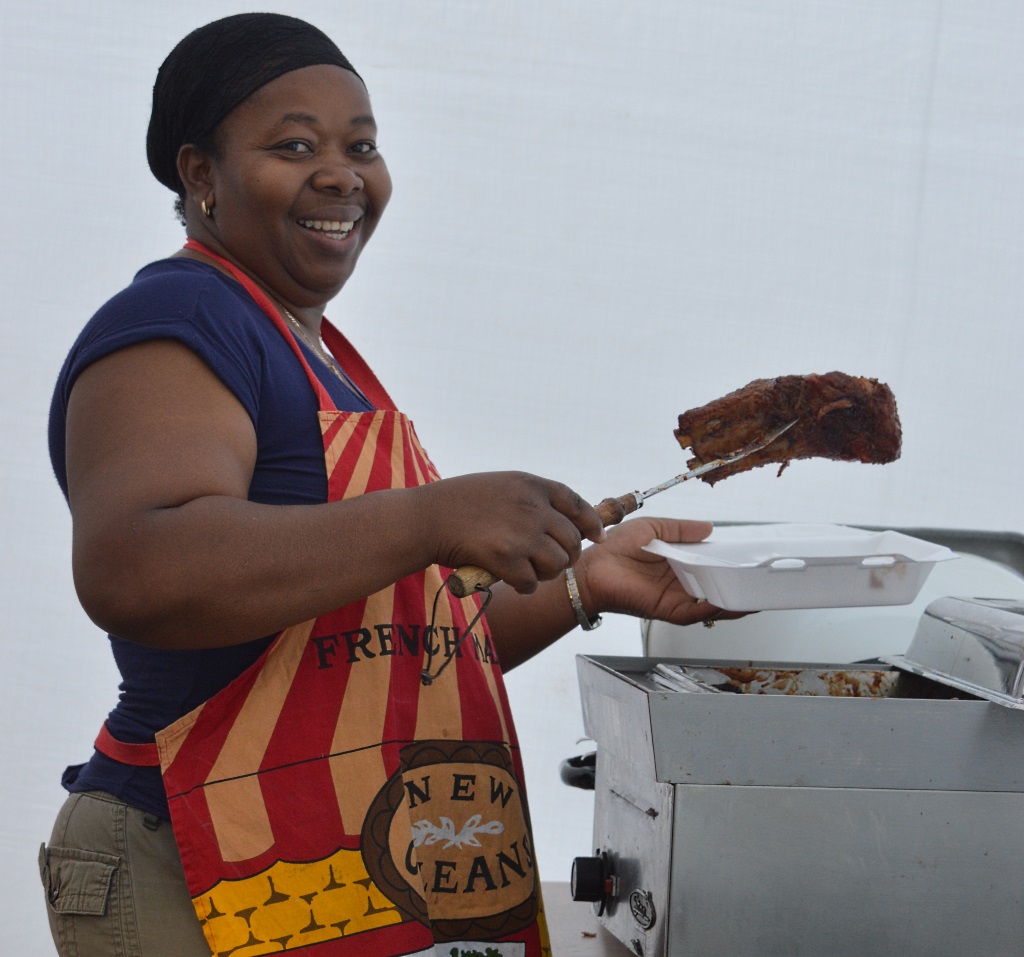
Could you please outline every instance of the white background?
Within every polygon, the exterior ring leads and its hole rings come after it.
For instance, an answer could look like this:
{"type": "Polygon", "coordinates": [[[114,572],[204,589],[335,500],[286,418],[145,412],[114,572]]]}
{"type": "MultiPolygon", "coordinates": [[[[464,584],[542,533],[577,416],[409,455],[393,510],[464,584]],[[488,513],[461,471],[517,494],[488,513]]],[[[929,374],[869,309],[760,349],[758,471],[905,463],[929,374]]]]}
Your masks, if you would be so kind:
{"type": "MultiPolygon", "coordinates": [[[[823,462],[796,463],[779,481],[765,469],[714,487],[684,485],[648,505],[648,512],[722,520],[818,521],[1021,531],[1020,367],[1024,276],[1024,7],[1016,0],[516,0],[311,0],[277,8],[312,20],[336,39],[368,83],[396,188],[391,207],[353,281],[329,311],[381,374],[444,474],[517,467],[563,480],[592,500],[661,482],[685,467],[671,433],[678,413],[759,377],[837,369],[887,380],[897,395],[906,438],[901,462],[882,468],[823,462]]],[[[235,3],[41,0],[5,5],[0,20],[3,347],[0,356],[0,600],[7,622],[0,701],[0,907],[4,954],[52,954],[35,869],[36,852],[62,799],[58,776],[65,764],[83,760],[117,690],[105,640],[78,609],[69,573],[70,524],[45,452],[46,412],[54,377],[79,327],[140,265],[174,251],[182,240],[168,192],[149,175],[143,149],[152,81],[161,60],[180,37],[203,22],[248,8],[235,3]]],[[[640,652],[638,624],[610,619],[595,635],[574,634],[509,677],[528,767],[543,878],[565,880],[572,856],[590,851],[591,798],[558,782],[558,761],[584,749],[573,655],[640,652]]]]}

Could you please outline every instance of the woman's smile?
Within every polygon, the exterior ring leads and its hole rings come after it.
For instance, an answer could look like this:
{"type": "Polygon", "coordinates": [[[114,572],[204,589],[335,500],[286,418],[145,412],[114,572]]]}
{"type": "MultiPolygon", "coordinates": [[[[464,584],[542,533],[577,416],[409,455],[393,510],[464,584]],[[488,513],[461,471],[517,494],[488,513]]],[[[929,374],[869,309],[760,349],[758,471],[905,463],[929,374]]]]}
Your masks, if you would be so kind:
{"type": "Polygon", "coordinates": [[[305,220],[300,220],[299,224],[309,230],[322,235],[334,241],[345,240],[355,225],[354,221],[343,222],[339,221],[305,220]]]}

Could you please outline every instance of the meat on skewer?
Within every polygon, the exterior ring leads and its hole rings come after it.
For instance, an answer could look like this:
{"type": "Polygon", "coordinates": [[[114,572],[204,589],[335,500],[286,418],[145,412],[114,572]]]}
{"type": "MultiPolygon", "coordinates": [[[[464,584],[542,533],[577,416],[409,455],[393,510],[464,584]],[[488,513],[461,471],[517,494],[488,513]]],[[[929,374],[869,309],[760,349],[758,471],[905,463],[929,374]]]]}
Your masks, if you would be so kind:
{"type": "Polygon", "coordinates": [[[710,484],[734,474],[771,463],[779,463],[779,475],[792,460],[816,457],[878,464],[895,461],[900,455],[902,433],[892,389],[875,379],[851,376],[837,371],[824,374],[794,375],[757,380],[708,404],[681,414],[674,434],[682,447],[693,450],[687,466],[691,469],[736,450],[794,419],[798,422],[769,446],[736,462],[707,473],[700,478],[710,484]]]}

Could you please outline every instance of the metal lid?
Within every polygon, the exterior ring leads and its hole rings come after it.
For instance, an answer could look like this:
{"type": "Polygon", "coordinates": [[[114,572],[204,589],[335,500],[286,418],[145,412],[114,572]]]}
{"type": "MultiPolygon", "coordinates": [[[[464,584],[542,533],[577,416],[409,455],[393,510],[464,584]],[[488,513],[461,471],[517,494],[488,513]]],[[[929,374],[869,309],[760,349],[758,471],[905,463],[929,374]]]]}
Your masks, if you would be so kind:
{"type": "Polygon", "coordinates": [[[921,617],[914,637],[905,655],[882,658],[886,663],[1010,708],[1024,709],[1024,600],[1011,599],[942,597],[930,603],[921,617]]]}

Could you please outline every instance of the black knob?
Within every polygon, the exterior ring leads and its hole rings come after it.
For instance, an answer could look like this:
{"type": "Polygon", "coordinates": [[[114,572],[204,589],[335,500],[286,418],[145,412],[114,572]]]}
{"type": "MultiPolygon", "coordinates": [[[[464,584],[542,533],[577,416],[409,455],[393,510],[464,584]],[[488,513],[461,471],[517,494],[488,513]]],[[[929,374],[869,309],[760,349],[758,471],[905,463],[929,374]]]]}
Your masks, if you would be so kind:
{"type": "Polygon", "coordinates": [[[607,892],[606,862],[603,855],[599,856],[578,857],[573,860],[570,887],[573,901],[598,902],[603,900],[607,892]]]}
{"type": "Polygon", "coordinates": [[[598,849],[593,857],[579,857],[574,860],[571,878],[571,893],[574,900],[592,902],[594,914],[602,916],[611,899],[616,896],[616,880],[612,872],[612,867],[608,852],[598,849]]]}

